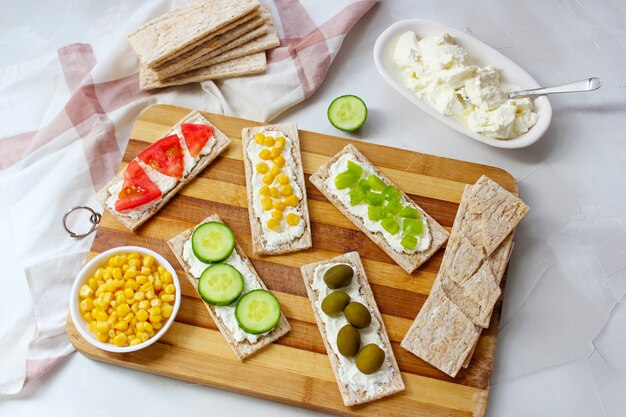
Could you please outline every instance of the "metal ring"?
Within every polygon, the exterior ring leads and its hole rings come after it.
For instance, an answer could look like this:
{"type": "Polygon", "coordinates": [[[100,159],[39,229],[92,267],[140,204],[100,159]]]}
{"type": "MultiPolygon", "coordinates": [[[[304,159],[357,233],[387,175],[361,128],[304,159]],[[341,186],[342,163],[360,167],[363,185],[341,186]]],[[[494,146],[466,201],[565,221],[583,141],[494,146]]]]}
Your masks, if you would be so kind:
{"type": "Polygon", "coordinates": [[[94,231],[99,223],[101,219],[101,214],[95,211],[91,208],[87,206],[78,206],[70,209],[64,214],[62,223],[65,230],[71,237],[79,239],[86,237],[94,231]],[[92,225],[89,231],[85,233],[81,234],[77,234],[69,229],[66,223],[67,217],[73,212],[80,209],[86,210],[91,213],[89,220],[92,225]]]}

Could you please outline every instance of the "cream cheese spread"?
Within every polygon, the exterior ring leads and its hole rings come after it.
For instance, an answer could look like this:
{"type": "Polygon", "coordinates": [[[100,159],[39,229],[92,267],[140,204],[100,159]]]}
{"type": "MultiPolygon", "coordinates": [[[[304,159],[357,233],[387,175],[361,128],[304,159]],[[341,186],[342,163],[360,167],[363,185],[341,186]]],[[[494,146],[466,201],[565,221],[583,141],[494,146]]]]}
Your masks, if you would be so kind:
{"type": "MultiPolygon", "coordinates": [[[[365,392],[371,397],[382,391],[381,384],[390,381],[394,376],[395,371],[390,362],[390,353],[385,346],[379,333],[381,325],[376,317],[370,309],[372,320],[370,326],[359,331],[361,338],[361,347],[371,343],[378,345],[385,353],[385,359],[380,369],[375,373],[368,375],[361,373],[355,363],[354,358],[347,358],[340,354],[337,345],[337,335],[339,330],[348,323],[344,316],[330,317],[321,311],[321,305],[324,298],[334,290],[328,288],[323,279],[325,273],[332,267],[341,263],[329,263],[317,266],[314,271],[312,287],[316,296],[315,301],[315,306],[324,325],[329,345],[339,359],[338,379],[352,390],[365,392]]],[[[356,275],[348,286],[340,289],[348,294],[352,301],[359,302],[369,308],[365,298],[361,295],[356,275]]]]}
{"type": "Polygon", "coordinates": [[[281,172],[288,176],[290,180],[289,184],[292,186],[294,195],[298,198],[299,203],[296,207],[286,206],[283,212],[284,218],[291,213],[295,213],[299,219],[299,224],[292,226],[282,222],[280,228],[276,230],[270,229],[267,225],[268,221],[271,217],[271,211],[267,210],[263,210],[261,203],[261,196],[258,191],[265,185],[263,182],[263,176],[256,171],[256,165],[261,162],[266,162],[259,157],[260,150],[267,148],[257,143],[253,140],[247,145],[247,154],[252,164],[253,174],[251,180],[252,184],[252,205],[254,214],[261,224],[261,237],[268,249],[276,249],[285,244],[286,244],[303,235],[305,228],[305,224],[301,202],[303,197],[303,193],[296,179],[298,170],[293,154],[293,140],[279,131],[260,131],[264,135],[276,138],[281,136],[285,138],[285,145],[281,154],[285,159],[285,164],[282,168],[281,172]]]}
{"type": "MultiPolygon", "coordinates": [[[[240,328],[235,316],[235,308],[236,302],[228,306],[213,306],[215,312],[222,322],[228,329],[232,335],[235,341],[240,342],[247,340],[251,343],[255,343],[259,338],[269,332],[255,335],[247,333],[240,328]]],[[[234,249],[230,256],[223,261],[237,269],[243,277],[244,281],[244,288],[242,295],[252,290],[262,288],[255,274],[239,254],[234,249]]],[[[191,238],[185,242],[183,249],[183,259],[187,263],[190,272],[195,278],[199,278],[205,269],[211,265],[203,262],[198,259],[193,252],[191,238]]]]}
{"type": "Polygon", "coordinates": [[[527,98],[509,99],[507,93],[515,89],[513,86],[506,86],[501,83],[499,70],[492,66],[481,68],[473,64],[466,50],[457,44],[449,34],[419,39],[413,31],[409,31],[400,36],[394,52],[394,61],[403,74],[405,86],[421,99],[443,114],[459,122],[468,129],[487,137],[502,139],[512,139],[525,133],[536,124],[538,118],[531,100],[527,98]]]}
{"type": "MultiPolygon", "coordinates": [[[[383,228],[381,222],[370,220],[368,214],[368,206],[365,202],[352,206],[350,202],[350,188],[339,190],[335,185],[335,177],[340,173],[346,171],[348,161],[352,161],[363,168],[363,172],[362,176],[366,177],[374,172],[368,169],[368,166],[363,164],[355,159],[351,153],[346,153],[339,158],[336,162],[332,164],[329,170],[329,176],[325,182],[327,188],[331,194],[338,198],[348,211],[361,219],[369,231],[381,233],[385,239],[395,251],[407,253],[423,252],[430,247],[431,239],[431,234],[424,213],[420,212],[424,227],[422,232],[418,237],[418,245],[412,250],[406,249],[401,243],[403,234],[399,233],[393,235],[383,228]]],[[[414,205],[402,197],[401,201],[404,205],[411,204],[412,208],[414,205]]]]}

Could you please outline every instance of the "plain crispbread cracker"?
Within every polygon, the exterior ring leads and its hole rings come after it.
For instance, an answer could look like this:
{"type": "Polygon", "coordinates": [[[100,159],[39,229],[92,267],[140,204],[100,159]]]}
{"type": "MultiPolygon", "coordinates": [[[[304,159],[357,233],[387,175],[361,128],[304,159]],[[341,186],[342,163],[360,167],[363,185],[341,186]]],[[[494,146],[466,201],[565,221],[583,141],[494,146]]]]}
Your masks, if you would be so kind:
{"type": "Polygon", "coordinates": [[[209,154],[200,156],[194,168],[172,189],[162,196],[160,202],[147,211],[141,218],[136,219],[110,209],[106,203],[110,196],[109,189],[113,183],[123,177],[126,167],[122,170],[96,194],[96,198],[100,201],[104,208],[108,211],[126,227],[132,232],[156,213],[183,187],[189,182],[206,167],[225,149],[230,145],[231,141],[227,136],[205,118],[198,111],[193,111],[187,115],[161,137],[165,137],[171,135],[178,127],[184,123],[195,123],[206,124],[213,127],[214,131],[213,135],[216,141],[209,154]]]}
{"type": "Polygon", "coordinates": [[[272,255],[289,253],[309,248],[312,246],[311,230],[306,191],[298,131],[297,127],[295,123],[281,124],[244,128],[242,131],[242,140],[243,158],[246,177],[246,183],[249,215],[251,230],[253,249],[254,253],[272,255]],[[249,143],[254,140],[254,134],[263,131],[277,131],[281,132],[292,141],[292,157],[295,163],[296,169],[294,181],[296,181],[302,192],[302,197],[300,205],[305,227],[303,235],[289,243],[275,249],[268,248],[263,239],[262,226],[259,220],[254,214],[253,199],[253,193],[259,190],[252,190],[252,177],[254,173],[251,160],[247,154],[247,148],[249,143]]]}
{"type": "Polygon", "coordinates": [[[154,67],[174,58],[198,45],[227,25],[257,10],[260,6],[257,0],[211,0],[209,1],[196,1],[187,6],[171,11],[148,22],[128,35],[129,41],[144,65],[154,67]]]}
{"type": "MultiPolygon", "coordinates": [[[[204,303],[210,315],[238,359],[242,360],[250,356],[267,345],[278,339],[291,330],[290,326],[286,318],[282,312],[279,322],[275,328],[265,335],[260,335],[255,343],[252,343],[247,340],[241,342],[237,342],[228,328],[216,313],[214,306],[204,303]]],[[[185,231],[168,241],[169,246],[183,268],[191,284],[196,288],[198,279],[193,276],[190,272],[189,267],[183,258],[183,248],[185,243],[191,236],[194,230],[200,225],[207,222],[223,222],[217,214],[208,217],[194,227],[185,231]]],[[[268,290],[243,250],[236,241],[234,249],[250,269],[263,289],[268,290]]]]}
{"type": "Polygon", "coordinates": [[[146,90],[209,80],[228,78],[239,76],[257,74],[265,71],[266,67],[266,57],[264,52],[260,52],[255,54],[249,55],[188,72],[161,81],[151,68],[142,67],[140,71],[140,85],[141,89],[146,90]]]}
{"type": "MultiPolygon", "coordinates": [[[[209,40],[171,61],[165,63],[157,67],[153,68],[159,78],[164,79],[196,69],[210,65],[215,62],[208,62],[209,58],[213,58],[225,51],[266,34],[273,27],[271,15],[267,9],[262,8],[253,19],[234,27],[226,32],[209,40]]],[[[224,59],[218,62],[226,61],[230,59],[224,59]]]]}
{"type": "Polygon", "coordinates": [[[382,318],[375,301],[360,258],[358,252],[350,252],[331,259],[302,266],[301,271],[309,299],[329,358],[345,406],[351,406],[373,401],[396,393],[404,390],[405,386],[386,331],[382,318]],[[353,267],[361,295],[364,297],[370,310],[380,323],[379,335],[387,352],[391,367],[395,375],[390,381],[380,385],[382,390],[372,397],[363,392],[354,392],[340,379],[339,368],[340,359],[329,343],[324,323],[319,316],[324,313],[318,311],[316,304],[317,295],[312,286],[315,268],[320,265],[329,263],[345,263],[353,267]]]}
{"type": "Polygon", "coordinates": [[[445,294],[436,280],[429,296],[401,343],[402,347],[454,378],[462,366],[466,357],[473,349],[479,337],[480,333],[474,324],[467,317],[445,294]]]}
{"type": "Polygon", "coordinates": [[[369,231],[361,219],[350,212],[348,208],[343,205],[339,199],[329,192],[325,184],[330,174],[330,167],[343,155],[348,153],[353,155],[357,161],[366,166],[371,170],[388,185],[394,185],[392,181],[375,167],[355,146],[349,144],[318,169],[315,173],[310,176],[310,181],[328,200],[357,226],[364,233],[408,273],[412,273],[416,269],[432,256],[448,240],[448,232],[403,192],[400,190],[403,196],[411,205],[422,213],[427,221],[429,229],[431,233],[431,242],[430,246],[426,251],[413,253],[398,252],[392,248],[381,233],[369,231]]]}

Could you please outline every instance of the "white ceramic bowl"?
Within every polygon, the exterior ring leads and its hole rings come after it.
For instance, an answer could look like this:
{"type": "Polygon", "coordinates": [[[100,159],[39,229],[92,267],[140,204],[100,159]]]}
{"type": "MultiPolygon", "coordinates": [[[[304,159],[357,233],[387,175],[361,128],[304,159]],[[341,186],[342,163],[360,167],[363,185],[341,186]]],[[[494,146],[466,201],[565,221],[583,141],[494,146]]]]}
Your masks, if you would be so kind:
{"type": "Polygon", "coordinates": [[[493,65],[501,71],[502,80],[506,83],[515,85],[523,89],[539,87],[538,83],[524,69],[496,50],[473,37],[461,31],[433,21],[418,19],[398,21],[385,30],[377,39],[374,49],[374,58],[377,69],[386,81],[420,109],[434,118],[463,134],[478,141],[495,147],[512,149],[527,147],[540,139],[548,128],[552,115],[552,109],[547,96],[541,96],[533,100],[538,118],[537,123],[526,133],[514,139],[502,140],[490,138],[476,133],[468,129],[453,119],[442,114],[416,96],[404,86],[401,72],[394,63],[393,54],[399,37],[407,31],[411,30],[415,32],[419,38],[441,35],[447,33],[454,37],[460,46],[466,49],[473,62],[480,66],[493,65]]]}
{"type": "Polygon", "coordinates": [[[83,338],[96,347],[109,352],[122,353],[137,351],[151,345],[164,335],[173,323],[179,309],[181,301],[181,291],[179,279],[173,267],[164,257],[153,251],[145,248],[134,246],[125,246],[121,247],[113,248],[99,254],[85,265],[79,273],[72,287],[70,303],[70,312],[73,323],[83,338]],[[145,342],[134,346],[118,347],[112,344],[100,342],[89,329],[88,324],[81,315],[79,308],[79,290],[82,285],[86,283],[89,277],[93,276],[96,270],[100,267],[105,266],[109,257],[119,254],[127,254],[132,252],[137,252],[143,255],[150,255],[154,257],[156,262],[163,266],[172,276],[176,291],[176,296],[173,310],[171,315],[158,332],[151,338],[145,342]]]}

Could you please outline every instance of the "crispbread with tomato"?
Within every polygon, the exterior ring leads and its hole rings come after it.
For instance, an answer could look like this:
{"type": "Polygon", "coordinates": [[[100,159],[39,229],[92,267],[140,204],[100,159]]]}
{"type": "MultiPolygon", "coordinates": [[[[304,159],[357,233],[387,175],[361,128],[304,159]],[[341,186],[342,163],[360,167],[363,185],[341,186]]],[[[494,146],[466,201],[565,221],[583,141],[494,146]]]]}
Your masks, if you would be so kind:
{"type": "Polygon", "coordinates": [[[190,181],[216,158],[232,141],[197,111],[193,111],[176,124],[161,138],[143,150],[104,187],[95,195],[103,206],[127,228],[133,231],[146,221],[162,207],[186,184],[190,181]]]}

